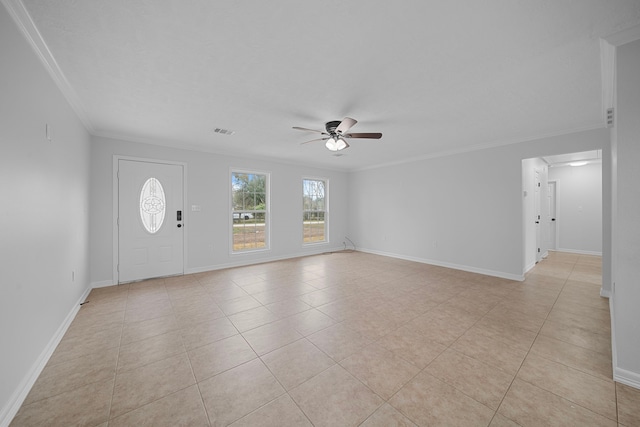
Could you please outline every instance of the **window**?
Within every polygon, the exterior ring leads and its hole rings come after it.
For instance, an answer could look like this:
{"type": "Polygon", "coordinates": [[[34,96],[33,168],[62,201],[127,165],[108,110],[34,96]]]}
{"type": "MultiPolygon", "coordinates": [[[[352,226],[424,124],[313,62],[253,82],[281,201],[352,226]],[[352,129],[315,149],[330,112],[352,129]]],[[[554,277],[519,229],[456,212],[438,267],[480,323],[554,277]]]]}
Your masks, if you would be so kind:
{"type": "Polygon", "coordinates": [[[231,178],[232,200],[232,252],[238,252],[250,250],[268,249],[268,174],[245,172],[232,172],[231,178]]]}
{"type": "Polygon", "coordinates": [[[326,180],[310,179],[303,179],[303,243],[327,242],[326,234],[327,206],[326,202],[327,184],[326,180]]]}
{"type": "Polygon", "coordinates": [[[144,227],[149,233],[154,234],[161,228],[164,219],[166,204],[164,191],[160,182],[155,178],[151,177],[143,184],[140,194],[140,216],[144,227]]]}

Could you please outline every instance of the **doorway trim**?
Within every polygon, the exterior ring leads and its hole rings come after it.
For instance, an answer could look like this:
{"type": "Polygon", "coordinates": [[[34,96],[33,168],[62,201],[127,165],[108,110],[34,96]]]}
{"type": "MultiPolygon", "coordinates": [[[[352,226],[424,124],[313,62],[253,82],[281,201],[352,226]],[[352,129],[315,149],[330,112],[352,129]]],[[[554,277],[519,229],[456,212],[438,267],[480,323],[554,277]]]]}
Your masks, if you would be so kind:
{"type": "Polygon", "coordinates": [[[539,263],[543,258],[543,251],[542,253],[543,242],[542,205],[541,207],[542,195],[542,182],[541,173],[536,167],[533,171],[534,173],[533,181],[534,187],[534,218],[535,224],[534,228],[535,232],[535,264],[539,263]]]}
{"type": "MultiPolygon", "coordinates": [[[[112,213],[112,285],[119,285],[118,258],[119,242],[118,223],[119,202],[118,175],[119,161],[124,160],[174,165],[182,166],[183,170],[183,202],[184,210],[183,212],[185,223],[189,225],[189,209],[187,209],[187,179],[188,175],[187,168],[187,163],[167,160],[120,155],[113,155],[112,168],[112,204],[113,208],[112,213]]],[[[188,252],[186,249],[188,246],[188,231],[183,234],[183,274],[186,274],[188,262],[188,252]]]]}

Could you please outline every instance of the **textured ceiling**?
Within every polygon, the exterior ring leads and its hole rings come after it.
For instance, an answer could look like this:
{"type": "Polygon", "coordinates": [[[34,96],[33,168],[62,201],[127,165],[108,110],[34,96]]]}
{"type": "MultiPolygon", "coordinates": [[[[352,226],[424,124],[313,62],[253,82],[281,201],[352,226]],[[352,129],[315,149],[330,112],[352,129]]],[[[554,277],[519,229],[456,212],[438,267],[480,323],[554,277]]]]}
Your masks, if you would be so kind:
{"type": "Polygon", "coordinates": [[[274,158],[283,161],[350,170],[486,146],[520,141],[535,137],[603,126],[603,115],[600,38],[640,23],[640,0],[563,1],[511,0],[417,1],[328,0],[313,3],[296,0],[252,1],[112,0],[6,0],[24,6],[69,86],[65,91],[77,100],[76,107],[93,134],[222,153],[274,158]],[[320,143],[300,145],[317,135],[290,129],[293,125],[321,130],[325,122],[349,116],[359,120],[353,132],[383,132],[382,140],[350,140],[351,147],[337,158],[320,143]],[[213,133],[215,127],[236,131],[232,136],[213,133]]]}

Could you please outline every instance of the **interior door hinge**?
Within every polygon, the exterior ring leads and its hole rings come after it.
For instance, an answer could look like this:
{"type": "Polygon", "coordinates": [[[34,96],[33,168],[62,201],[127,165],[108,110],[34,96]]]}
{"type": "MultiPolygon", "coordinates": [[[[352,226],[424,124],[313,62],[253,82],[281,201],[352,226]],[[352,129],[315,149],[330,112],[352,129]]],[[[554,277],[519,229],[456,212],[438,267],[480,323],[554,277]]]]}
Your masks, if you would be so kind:
{"type": "Polygon", "coordinates": [[[614,114],[614,108],[608,108],[606,111],[606,124],[608,128],[610,128],[614,126],[614,119],[615,115],[614,114]]]}

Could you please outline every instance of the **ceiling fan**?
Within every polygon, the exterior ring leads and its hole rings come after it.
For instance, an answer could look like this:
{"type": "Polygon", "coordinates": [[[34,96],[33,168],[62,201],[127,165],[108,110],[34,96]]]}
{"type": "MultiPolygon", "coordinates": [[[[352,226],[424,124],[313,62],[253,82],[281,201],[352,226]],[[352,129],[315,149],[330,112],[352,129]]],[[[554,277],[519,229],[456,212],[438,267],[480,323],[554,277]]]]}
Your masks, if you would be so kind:
{"type": "Polygon", "coordinates": [[[326,141],[325,146],[331,151],[339,151],[350,147],[346,140],[350,138],[373,139],[380,139],[383,135],[380,133],[347,133],[349,129],[355,125],[358,122],[352,118],[346,117],[341,121],[330,121],[325,124],[325,131],[311,129],[300,127],[293,127],[293,129],[320,133],[325,136],[324,137],[304,142],[302,144],[318,141],[326,141]]]}

